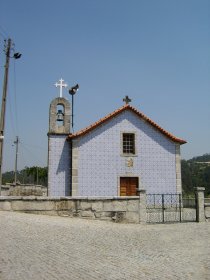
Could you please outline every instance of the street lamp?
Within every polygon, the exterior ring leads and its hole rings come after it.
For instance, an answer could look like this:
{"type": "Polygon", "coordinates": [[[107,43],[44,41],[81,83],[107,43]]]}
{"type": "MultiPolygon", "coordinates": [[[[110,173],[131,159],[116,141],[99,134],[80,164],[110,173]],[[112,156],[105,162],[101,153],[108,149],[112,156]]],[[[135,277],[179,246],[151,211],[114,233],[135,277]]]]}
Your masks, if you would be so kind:
{"type": "Polygon", "coordinates": [[[74,113],[73,115],[74,105],[74,96],[79,89],[79,84],[76,84],[76,85],[72,87],[69,89],[69,93],[72,97],[72,132],[73,130],[73,126],[74,124],[73,119],[74,113]]]}

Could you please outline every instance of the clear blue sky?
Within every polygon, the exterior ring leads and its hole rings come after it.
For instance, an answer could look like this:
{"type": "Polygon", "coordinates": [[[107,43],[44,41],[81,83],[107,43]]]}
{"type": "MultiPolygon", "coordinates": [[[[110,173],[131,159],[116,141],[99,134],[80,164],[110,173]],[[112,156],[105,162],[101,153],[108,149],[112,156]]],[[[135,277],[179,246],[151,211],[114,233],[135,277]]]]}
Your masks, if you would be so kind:
{"type": "MultiPolygon", "coordinates": [[[[185,139],[189,142],[182,146],[182,158],[188,159],[194,156],[210,152],[210,0],[204,0],[90,0],[64,0],[56,1],[1,0],[0,7],[0,85],[2,89],[5,56],[3,52],[4,38],[11,37],[15,44],[15,51],[22,52],[22,58],[15,62],[11,60],[10,69],[6,124],[5,133],[4,170],[14,170],[15,149],[12,145],[16,135],[20,136],[19,159],[19,170],[25,166],[39,165],[47,166],[47,141],[49,105],[52,99],[58,96],[58,90],[52,85],[62,77],[70,86],[80,83],[80,90],[75,98],[75,130],[83,128],[121,106],[123,97],[128,94],[132,99],[132,105],[144,113],[164,128],[178,137],[185,139]]],[[[65,97],[70,98],[66,90],[65,97]]]]}

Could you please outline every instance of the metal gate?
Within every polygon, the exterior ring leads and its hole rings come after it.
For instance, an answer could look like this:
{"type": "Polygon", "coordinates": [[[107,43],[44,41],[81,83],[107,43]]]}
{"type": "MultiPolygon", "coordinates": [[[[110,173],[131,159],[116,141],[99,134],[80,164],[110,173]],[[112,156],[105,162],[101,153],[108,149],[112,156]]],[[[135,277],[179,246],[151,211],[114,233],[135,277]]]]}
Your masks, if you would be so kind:
{"type": "Polygon", "coordinates": [[[181,194],[148,194],[147,197],[147,222],[150,223],[158,223],[183,222],[192,221],[190,222],[196,221],[196,201],[195,196],[191,197],[184,197],[183,198],[181,194]]]}

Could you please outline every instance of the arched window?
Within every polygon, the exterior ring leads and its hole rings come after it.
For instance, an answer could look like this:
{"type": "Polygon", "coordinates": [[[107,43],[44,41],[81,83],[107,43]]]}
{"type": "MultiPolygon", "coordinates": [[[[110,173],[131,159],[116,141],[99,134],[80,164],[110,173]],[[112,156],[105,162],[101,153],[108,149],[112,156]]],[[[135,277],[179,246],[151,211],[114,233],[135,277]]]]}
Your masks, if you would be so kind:
{"type": "Polygon", "coordinates": [[[57,126],[64,126],[64,112],[65,114],[64,110],[64,106],[62,104],[58,104],[56,108],[57,116],[56,122],[57,126]]]}

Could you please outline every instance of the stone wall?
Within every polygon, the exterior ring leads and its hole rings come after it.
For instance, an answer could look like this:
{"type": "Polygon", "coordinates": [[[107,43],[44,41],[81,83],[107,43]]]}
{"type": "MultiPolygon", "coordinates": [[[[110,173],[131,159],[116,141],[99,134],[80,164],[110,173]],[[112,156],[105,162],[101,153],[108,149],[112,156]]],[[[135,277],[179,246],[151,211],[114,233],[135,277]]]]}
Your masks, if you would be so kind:
{"type": "MultiPolygon", "coordinates": [[[[0,211],[15,211],[29,213],[51,215],[56,215],[70,217],[77,217],[91,219],[108,220],[116,222],[137,223],[145,224],[147,221],[147,213],[146,194],[145,190],[139,190],[139,196],[130,197],[63,197],[25,196],[0,196],[0,211]]],[[[197,207],[196,214],[196,221],[201,222],[210,221],[210,203],[206,202],[204,204],[204,188],[198,188],[196,190],[196,203],[197,207]]]]}
{"type": "Polygon", "coordinates": [[[1,196],[8,196],[9,194],[10,185],[2,185],[1,188],[1,196]]]}
{"type": "Polygon", "coordinates": [[[47,194],[47,187],[46,187],[39,185],[21,185],[13,186],[11,185],[9,190],[9,194],[7,195],[12,196],[46,196],[47,194]]]}
{"type": "Polygon", "coordinates": [[[92,219],[108,220],[116,222],[139,223],[145,223],[144,214],[144,209],[139,205],[141,204],[140,200],[143,199],[143,204],[145,199],[144,194],[139,197],[107,197],[103,198],[79,197],[76,198],[66,197],[51,198],[47,197],[0,197],[0,210],[9,211],[14,211],[30,213],[52,215],[57,215],[69,217],[78,217],[92,219]]]}
{"type": "Polygon", "coordinates": [[[47,187],[45,186],[40,185],[24,184],[16,184],[18,185],[10,184],[12,185],[6,184],[8,185],[2,186],[2,188],[1,195],[4,196],[41,196],[47,196],[47,187]]]}

